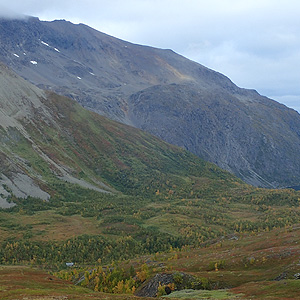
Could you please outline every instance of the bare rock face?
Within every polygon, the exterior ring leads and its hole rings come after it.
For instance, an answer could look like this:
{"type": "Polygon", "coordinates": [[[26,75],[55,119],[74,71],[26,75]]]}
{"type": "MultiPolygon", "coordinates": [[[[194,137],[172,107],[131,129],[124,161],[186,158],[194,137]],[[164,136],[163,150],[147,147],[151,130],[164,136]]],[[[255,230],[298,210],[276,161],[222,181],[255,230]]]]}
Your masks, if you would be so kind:
{"type": "Polygon", "coordinates": [[[156,297],[160,286],[165,289],[165,294],[170,294],[171,292],[169,285],[173,285],[176,290],[180,290],[189,288],[198,289],[202,288],[201,281],[194,277],[188,274],[181,272],[176,273],[172,274],[165,273],[157,274],[148,280],[136,291],[135,295],[141,297],[156,297]]]}
{"type": "Polygon", "coordinates": [[[296,273],[295,275],[294,273],[294,278],[298,280],[300,279],[300,273],[296,273]]]}
{"type": "Polygon", "coordinates": [[[295,158],[299,152],[300,124],[299,114],[285,106],[260,96],[255,91],[240,90],[233,94],[225,90],[219,91],[203,91],[192,85],[177,85],[157,86],[146,89],[131,96],[130,105],[130,112],[136,126],[156,135],[170,143],[178,145],[209,161],[217,164],[222,168],[232,172],[245,181],[253,185],[270,187],[287,186],[292,182],[296,183],[295,174],[299,172],[300,164],[295,158]]]}
{"type": "Polygon", "coordinates": [[[42,22],[34,17],[26,20],[0,20],[0,59],[26,79],[38,86],[71,97],[87,108],[110,118],[145,130],[169,142],[180,146],[205,159],[214,163],[238,176],[248,183],[258,186],[273,187],[300,186],[300,116],[296,111],[260,95],[256,91],[239,88],[223,75],[208,69],[171,51],[136,45],[111,37],[82,24],[77,25],[64,21],[42,22]]]}
{"type": "Polygon", "coordinates": [[[156,274],[156,275],[144,284],[141,289],[138,290],[135,294],[136,296],[143,297],[156,297],[158,291],[159,285],[167,285],[173,282],[173,279],[171,274],[156,274]]]}

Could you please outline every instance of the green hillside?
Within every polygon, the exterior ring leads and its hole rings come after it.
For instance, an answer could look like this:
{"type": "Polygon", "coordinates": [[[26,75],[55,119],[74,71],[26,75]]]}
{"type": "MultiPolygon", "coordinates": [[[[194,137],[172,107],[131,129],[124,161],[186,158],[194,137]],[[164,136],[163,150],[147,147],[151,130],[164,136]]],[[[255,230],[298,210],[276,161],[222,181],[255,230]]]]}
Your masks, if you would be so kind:
{"type": "MultiPolygon", "coordinates": [[[[75,262],[78,275],[97,266],[111,271],[105,273],[105,283],[96,289],[94,276],[84,276],[91,279],[83,286],[104,292],[134,292],[150,274],[146,267],[142,267],[145,257],[154,256],[158,258],[165,255],[169,261],[178,259],[177,252],[206,247],[213,241],[232,234],[255,235],[259,233],[266,233],[275,228],[289,229],[294,224],[300,223],[299,192],[291,190],[274,190],[260,189],[247,185],[234,176],[178,147],[170,145],[138,129],[115,122],[84,109],[74,101],[49,92],[39,90],[0,65],[0,142],[0,203],[3,207],[0,211],[0,263],[5,265],[2,270],[11,274],[11,265],[17,266],[16,271],[23,265],[37,266],[49,271],[58,272],[66,268],[66,262],[75,262]],[[135,259],[138,270],[122,271],[122,264],[128,259],[135,259]]],[[[0,294],[7,290],[5,280],[0,278],[0,294]]],[[[70,274],[61,272],[55,275],[69,278],[70,274]]],[[[79,288],[75,288],[74,293],[89,293],[79,288]]],[[[189,261],[187,253],[187,264],[194,264],[193,260],[189,261]]],[[[17,294],[7,294],[12,299],[17,294]]],[[[188,268],[189,273],[195,272],[188,268]]]]}
{"type": "Polygon", "coordinates": [[[223,171],[212,164],[205,162],[186,151],[166,143],[155,137],[137,129],[115,122],[84,109],[76,103],[67,99],[53,94],[49,94],[50,102],[46,104],[55,115],[62,115],[55,120],[60,126],[59,135],[57,130],[49,131],[48,127],[39,123],[35,124],[39,129],[38,133],[33,127],[31,132],[36,132],[35,138],[46,153],[62,163],[69,163],[74,170],[76,176],[86,179],[93,176],[100,179],[113,188],[125,194],[153,196],[158,189],[165,195],[171,190],[178,196],[185,197],[192,191],[201,193],[206,189],[192,181],[194,176],[196,182],[204,178],[217,189],[226,189],[230,186],[234,186],[236,181],[241,182],[227,172],[223,171]]]}
{"type": "Polygon", "coordinates": [[[154,137],[136,129],[112,121],[84,109],[73,101],[53,94],[48,94],[44,109],[52,114],[51,122],[57,127],[49,126],[37,110],[31,122],[23,125],[30,137],[30,141],[16,129],[10,129],[10,134],[15,137],[5,143],[6,155],[22,158],[24,164],[41,186],[51,197],[49,201],[32,197],[22,198],[11,196],[9,200],[18,205],[1,211],[1,239],[3,243],[1,253],[2,263],[36,263],[58,268],[67,261],[74,261],[86,264],[92,264],[100,258],[106,262],[133,257],[137,255],[166,251],[171,247],[180,248],[186,245],[198,246],[209,239],[234,232],[255,232],[269,230],[275,227],[282,227],[299,222],[299,193],[291,190],[266,190],[254,188],[243,183],[232,175],[216,167],[177,147],[169,145],[154,137]],[[70,177],[73,182],[66,182],[70,177]],[[18,239],[18,245],[13,244],[18,239]]]}

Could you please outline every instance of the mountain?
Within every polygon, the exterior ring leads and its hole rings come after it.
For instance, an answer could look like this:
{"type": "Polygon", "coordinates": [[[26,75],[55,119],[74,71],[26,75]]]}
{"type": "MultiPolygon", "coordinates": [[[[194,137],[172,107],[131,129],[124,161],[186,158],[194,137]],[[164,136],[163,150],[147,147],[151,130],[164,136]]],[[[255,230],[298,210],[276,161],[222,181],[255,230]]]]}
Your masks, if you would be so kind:
{"type": "Polygon", "coordinates": [[[233,173],[248,183],[258,186],[272,187],[299,186],[300,182],[300,115],[292,109],[260,95],[256,91],[239,88],[225,76],[187,59],[171,51],[132,44],[101,33],[83,24],[75,25],[64,20],[49,22],[43,22],[36,18],[30,17],[25,20],[0,20],[0,59],[21,76],[40,87],[73,98],[83,106],[100,114],[129,125],[137,127],[190,151],[200,157],[216,164],[220,167],[233,173]]]}
{"type": "MultiPolygon", "coordinates": [[[[171,145],[139,129],[114,121],[83,108],[75,101],[48,91],[43,91],[17,75],[0,62],[0,246],[1,278],[18,278],[13,286],[8,279],[9,287],[0,289],[0,298],[24,297],[24,290],[17,287],[22,280],[26,293],[45,299],[50,296],[82,299],[91,295],[96,299],[123,299],[125,295],[112,295],[126,293],[126,299],[133,299],[133,293],[142,296],[152,280],[151,295],[165,291],[164,285],[171,283],[172,289],[214,289],[208,294],[235,297],[235,288],[229,293],[223,288],[234,287],[247,295],[253,295],[246,284],[254,285],[253,290],[264,289],[263,297],[269,296],[271,292],[265,290],[266,283],[271,284],[275,278],[291,280],[283,292],[279,286],[280,295],[296,295],[300,287],[291,288],[293,275],[298,272],[299,248],[298,244],[300,214],[299,205],[299,192],[288,190],[258,189],[244,183],[233,175],[177,146],[171,145]],[[74,263],[74,268],[65,266],[67,262],[74,263]],[[49,270],[47,277],[41,270],[49,270]]],[[[193,291],[193,293],[207,297],[207,292],[193,291]]]]}
{"type": "Polygon", "coordinates": [[[1,159],[0,174],[0,206],[5,207],[14,206],[8,200],[13,197],[22,198],[33,197],[42,199],[46,201],[66,192],[61,187],[67,181],[70,185],[63,188],[72,190],[74,185],[78,185],[82,188],[100,193],[113,194],[142,195],[153,197],[158,190],[161,195],[168,194],[171,189],[176,197],[185,196],[192,191],[197,192],[213,187],[224,189],[234,186],[237,179],[230,174],[178,147],[170,145],[149,134],[130,126],[113,121],[83,108],[73,100],[48,92],[43,91],[18,76],[4,65],[0,63],[0,155],[1,159]],[[202,181],[204,177],[206,182],[205,186],[196,187],[195,182],[202,181]]]}

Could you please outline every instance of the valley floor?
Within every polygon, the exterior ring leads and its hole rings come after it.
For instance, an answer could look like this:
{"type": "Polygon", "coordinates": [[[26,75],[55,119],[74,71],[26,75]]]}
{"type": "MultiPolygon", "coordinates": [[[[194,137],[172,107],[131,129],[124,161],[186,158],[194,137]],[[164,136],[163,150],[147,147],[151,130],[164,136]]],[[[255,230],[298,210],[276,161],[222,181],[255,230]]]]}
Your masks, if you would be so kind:
{"type": "MultiPolygon", "coordinates": [[[[299,241],[300,231],[300,226],[294,226],[287,229],[276,229],[269,232],[264,232],[253,234],[241,234],[211,241],[204,247],[194,249],[190,248],[182,250],[173,250],[167,253],[160,253],[153,256],[145,256],[130,260],[120,262],[120,266],[126,269],[130,265],[134,265],[136,269],[146,262],[152,270],[162,271],[155,267],[163,265],[163,272],[171,273],[182,272],[202,278],[207,278],[214,290],[186,291],[173,292],[165,299],[275,299],[300,299],[300,280],[296,279],[294,275],[300,272],[300,245],[299,241]]],[[[141,298],[130,295],[120,295],[95,292],[90,289],[75,285],[70,281],[60,279],[43,270],[36,266],[1,265],[0,270],[0,299],[15,300],[60,300],[115,299],[154,299],[145,297],[141,298]]]]}

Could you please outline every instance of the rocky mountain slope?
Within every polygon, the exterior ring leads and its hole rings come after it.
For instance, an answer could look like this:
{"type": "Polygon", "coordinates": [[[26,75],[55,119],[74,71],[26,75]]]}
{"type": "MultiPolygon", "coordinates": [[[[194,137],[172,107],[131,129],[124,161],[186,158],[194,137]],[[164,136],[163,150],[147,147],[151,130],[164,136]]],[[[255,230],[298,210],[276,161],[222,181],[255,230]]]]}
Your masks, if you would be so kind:
{"type": "Polygon", "coordinates": [[[208,69],[171,51],[136,45],[111,37],[82,24],[77,25],[64,21],[42,22],[35,18],[25,20],[0,20],[0,59],[22,76],[38,86],[72,97],[85,107],[109,118],[143,129],[171,143],[182,147],[207,160],[215,163],[222,168],[230,171],[249,183],[259,186],[272,187],[295,186],[300,184],[300,116],[296,111],[260,95],[256,91],[239,88],[223,75],[208,69]]]}
{"type": "MultiPolygon", "coordinates": [[[[14,205],[11,201],[14,197],[25,198],[29,196],[42,199],[46,201],[53,197],[60,196],[68,190],[72,191],[72,186],[77,186],[100,193],[144,195],[152,198],[159,189],[161,195],[168,194],[171,188],[173,193],[179,196],[188,195],[191,191],[202,190],[214,186],[226,189],[237,181],[235,177],[211,164],[207,163],[179,147],[172,146],[153,136],[135,128],[113,121],[83,108],[73,100],[50,92],[43,91],[18,76],[4,65],[0,63],[0,156],[1,160],[0,171],[0,207],[9,207],[14,205]],[[196,187],[195,182],[205,179],[205,186],[196,187]],[[64,186],[67,181],[68,185],[64,186]]],[[[75,197],[71,191],[71,199],[75,197]]]]}

